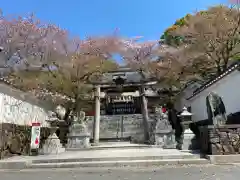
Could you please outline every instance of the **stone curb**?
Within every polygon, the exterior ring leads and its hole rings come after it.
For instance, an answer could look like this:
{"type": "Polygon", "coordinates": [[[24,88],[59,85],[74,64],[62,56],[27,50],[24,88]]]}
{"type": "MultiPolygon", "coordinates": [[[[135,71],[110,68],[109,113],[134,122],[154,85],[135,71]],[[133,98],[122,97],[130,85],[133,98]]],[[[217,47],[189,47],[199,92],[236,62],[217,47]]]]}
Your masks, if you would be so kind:
{"type": "Polygon", "coordinates": [[[240,154],[236,155],[207,155],[206,157],[210,162],[212,164],[229,164],[240,163],[240,154]]]}
{"type": "Polygon", "coordinates": [[[133,161],[140,160],[145,161],[150,160],[171,160],[178,159],[183,160],[188,159],[195,160],[200,158],[200,156],[198,155],[163,155],[161,156],[138,156],[116,157],[105,157],[87,158],[78,158],[52,159],[40,159],[32,160],[33,165],[34,164],[45,163],[65,163],[86,162],[92,162],[92,161],[96,162],[100,162],[115,161],[113,162],[122,161],[133,161]]]}
{"type": "Polygon", "coordinates": [[[80,167],[84,168],[91,167],[107,167],[105,168],[114,167],[122,167],[129,166],[136,167],[140,166],[141,167],[150,166],[181,165],[196,165],[209,164],[209,161],[206,159],[163,159],[161,160],[157,159],[159,160],[132,160],[112,161],[98,161],[78,162],[66,162],[46,163],[33,163],[32,161],[10,162],[0,162],[0,169],[6,169],[4,170],[11,169],[16,170],[31,169],[52,168],[75,168],[80,167]]]}
{"type": "Polygon", "coordinates": [[[17,170],[22,169],[26,169],[29,165],[30,163],[26,161],[23,161],[19,162],[0,162],[0,169],[19,169],[17,170]]]}
{"type": "Polygon", "coordinates": [[[148,160],[150,161],[145,160],[125,161],[109,161],[93,162],[95,161],[89,162],[79,162],[59,163],[50,163],[32,164],[27,167],[28,168],[32,169],[51,168],[79,168],[79,167],[83,168],[96,167],[94,168],[101,167],[123,167],[127,166],[132,167],[147,167],[151,166],[178,165],[196,165],[209,164],[209,161],[205,159],[184,159],[186,160],[178,159],[172,159],[167,160],[148,160]]]}
{"type": "MultiPolygon", "coordinates": [[[[92,146],[88,148],[66,148],[66,151],[84,151],[88,150],[86,151],[92,150],[90,151],[98,150],[113,149],[137,149],[152,148],[159,148],[162,146],[154,145],[141,145],[137,146],[131,145],[119,146],[115,146],[108,145],[104,146],[92,146]]],[[[174,149],[176,148],[171,148],[174,149]]]]}

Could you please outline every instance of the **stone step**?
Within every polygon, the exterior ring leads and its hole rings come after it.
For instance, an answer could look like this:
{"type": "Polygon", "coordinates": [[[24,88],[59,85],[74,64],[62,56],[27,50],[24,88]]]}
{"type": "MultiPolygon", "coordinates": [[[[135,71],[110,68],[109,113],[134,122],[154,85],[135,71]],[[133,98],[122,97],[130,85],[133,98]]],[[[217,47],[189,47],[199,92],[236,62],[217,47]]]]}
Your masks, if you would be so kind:
{"type": "Polygon", "coordinates": [[[124,143],[114,143],[110,144],[112,143],[107,144],[103,143],[104,144],[101,144],[97,146],[91,146],[87,148],[67,148],[66,151],[78,151],[95,150],[100,150],[117,149],[135,149],[152,148],[159,148],[159,146],[153,145],[138,144],[124,143]]]}
{"type": "Polygon", "coordinates": [[[99,161],[79,162],[73,162],[53,163],[45,163],[29,164],[28,163],[27,168],[37,169],[42,168],[76,168],[83,167],[81,168],[88,167],[123,167],[127,166],[138,167],[160,166],[169,165],[190,165],[207,164],[210,162],[209,161],[205,159],[168,159],[162,160],[156,159],[158,160],[132,160],[112,161],[99,161]]]}
{"type": "Polygon", "coordinates": [[[131,161],[140,160],[144,161],[155,160],[165,160],[180,159],[184,160],[185,159],[194,159],[192,160],[200,159],[200,155],[194,154],[173,154],[171,155],[160,155],[150,156],[152,155],[144,156],[140,155],[134,156],[125,156],[107,157],[83,157],[79,158],[75,157],[71,158],[60,158],[42,159],[38,159],[32,160],[33,165],[34,164],[36,164],[49,163],[47,164],[56,163],[71,163],[78,162],[76,163],[85,162],[90,162],[95,161],[93,162],[98,162],[117,161],[131,161]]]}
{"type": "Polygon", "coordinates": [[[131,145],[133,144],[129,141],[119,141],[121,140],[117,141],[116,140],[114,141],[101,142],[100,141],[99,146],[110,145],[118,145],[116,144],[123,145],[131,145]]]}
{"type": "Polygon", "coordinates": [[[64,168],[81,167],[104,167],[137,166],[143,166],[166,165],[189,164],[204,164],[208,163],[208,159],[202,159],[199,153],[188,152],[184,152],[174,149],[170,149],[152,148],[146,147],[148,148],[139,149],[135,147],[135,149],[114,149],[90,151],[88,150],[82,151],[66,152],[59,154],[46,155],[34,156],[19,156],[13,157],[0,161],[0,169],[14,169],[37,168],[56,168],[60,167],[64,168]]]}

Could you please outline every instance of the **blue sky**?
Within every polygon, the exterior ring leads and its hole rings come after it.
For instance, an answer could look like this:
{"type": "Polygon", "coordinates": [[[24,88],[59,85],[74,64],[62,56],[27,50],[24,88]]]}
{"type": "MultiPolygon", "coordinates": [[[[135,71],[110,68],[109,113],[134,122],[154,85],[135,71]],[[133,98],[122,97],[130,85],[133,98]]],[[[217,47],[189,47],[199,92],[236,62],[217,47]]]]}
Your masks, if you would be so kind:
{"type": "Polygon", "coordinates": [[[117,27],[120,31],[120,35],[131,37],[132,36],[144,36],[144,40],[154,40],[159,38],[164,30],[172,24],[173,24],[175,20],[189,13],[207,8],[209,6],[223,2],[225,0],[69,0],[65,1],[61,0],[1,0],[0,6],[5,14],[25,15],[28,13],[33,12],[39,18],[45,22],[53,23],[58,25],[62,28],[69,30],[73,34],[82,37],[90,35],[102,35],[112,33],[117,27]]]}

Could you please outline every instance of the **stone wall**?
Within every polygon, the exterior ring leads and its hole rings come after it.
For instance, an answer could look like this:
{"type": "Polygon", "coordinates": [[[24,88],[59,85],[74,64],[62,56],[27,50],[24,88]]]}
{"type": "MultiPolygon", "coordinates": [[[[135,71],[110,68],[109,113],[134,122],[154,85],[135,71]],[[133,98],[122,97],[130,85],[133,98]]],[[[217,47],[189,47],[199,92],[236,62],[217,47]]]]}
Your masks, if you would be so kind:
{"type": "Polygon", "coordinates": [[[222,125],[216,128],[215,129],[213,125],[208,126],[204,126],[200,127],[200,133],[201,149],[202,153],[207,154],[217,155],[236,154],[240,154],[240,125],[235,124],[237,125],[231,124],[233,125],[222,125]]]}
{"type": "Polygon", "coordinates": [[[45,121],[48,119],[48,115],[47,111],[51,109],[50,104],[44,102],[46,101],[41,101],[35,97],[28,93],[23,92],[17,89],[15,89],[7,85],[0,83],[0,148],[1,158],[8,157],[17,154],[25,155],[29,154],[30,138],[31,126],[32,122],[37,122],[41,123],[41,137],[42,141],[40,143],[40,147],[49,134],[49,128],[48,130],[49,124],[45,121]]]}
{"type": "MultiPolygon", "coordinates": [[[[100,139],[121,138],[126,138],[131,137],[132,141],[137,143],[141,143],[144,142],[144,135],[143,118],[141,114],[135,114],[131,115],[123,115],[105,116],[101,116],[100,125],[100,139]]],[[[153,133],[155,133],[155,129],[159,119],[161,118],[161,114],[150,114],[148,124],[149,124],[150,136],[153,136],[153,133]]],[[[90,116],[86,118],[88,118],[88,127],[89,131],[93,137],[93,127],[94,117],[90,116]]],[[[163,128],[163,130],[167,130],[164,123],[158,128],[163,128]]]]}
{"type": "MultiPolygon", "coordinates": [[[[0,146],[0,153],[1,159],[15,155],[29,155],[30,149],[31,130],[31,126],[23,126],[12,124],[4,123],[0,125],[0,139],[1,137],[0,146]]],[[[45,141],[50,134],[50,132],[49,128],[43,127],[41,129],[40,149],[42,147],[45,141]]]]}
{"type": "MultiPolygon", "coordinates": [[[[101,116],[100,125],[100,139],[121,138],[126,138],[131,137],[134,142],[139,141],[143,141],[144,135],[143,123],[142,116],[141,114],[135,114],[131,115],[116,115],[110,116],[104,115],[106,116],[101,116]]],[[[94,117],[87,117],[89,118],[88,123],[88,127],[89,131],[93,136],[93,129],[94,117]]],[[[150,118],[149,123],[150,124],[153,120],[154,119],[150,118]]]]}

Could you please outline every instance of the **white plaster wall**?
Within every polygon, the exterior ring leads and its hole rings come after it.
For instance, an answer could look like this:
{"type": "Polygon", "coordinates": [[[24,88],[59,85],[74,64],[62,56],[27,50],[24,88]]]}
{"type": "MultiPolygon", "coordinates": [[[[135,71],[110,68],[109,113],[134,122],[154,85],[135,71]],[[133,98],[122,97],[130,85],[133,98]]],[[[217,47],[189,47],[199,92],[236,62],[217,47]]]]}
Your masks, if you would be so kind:
{"type": "Polygon", "coordinates": [[[189,100],[189,103],[191,106],[193,117],[192,116],[193,121],[197,121],[207,119],[206,100],[207,95],[211,92],[215,92],[222,97],[223,101],[225,105],[227,114],[234,113],[238,111],[240,111],[240,73],[237,69],[219,81],[210,86],[189,100]]]}
{"type": "Polygon", "coordinates": [[[174,106],[177,111],[181,111],[185,105],[185,107],[186,107],[190,106],[190,104],[188,100],[187,99],[191,94],[192,96],[193,91],[197,88],[194,85],[196,84],[193,84],[189,86],[180,93],[177,97],[175,101],[174,106]]]}
{"type": "Polygon", "coordinates": [[[188,107],[189,106],[189,102],[185,99],[192,93],[188,93],[188,90],[187,92],[183,91],[185,92],[181,92],[181,94],[179,94],[179,95],[176,99],[175,104],[174,102],[174,106],[177,111],[181,111],[185,105],[185,107],[188,107]]]}
{"type": "Polygon", "coordinates": [[[0,123],[8,123],[22,125],[28,125],[30,126],[32,122],[40,122],[42,127],[46,127],[49,125],[46,121],[47,117],[48,119],[48,114],[42,108],[35,105],[30,104],[30,103],[19,100],[14,98],[14,97],[1,93],[0,94],[0,123]]]}

